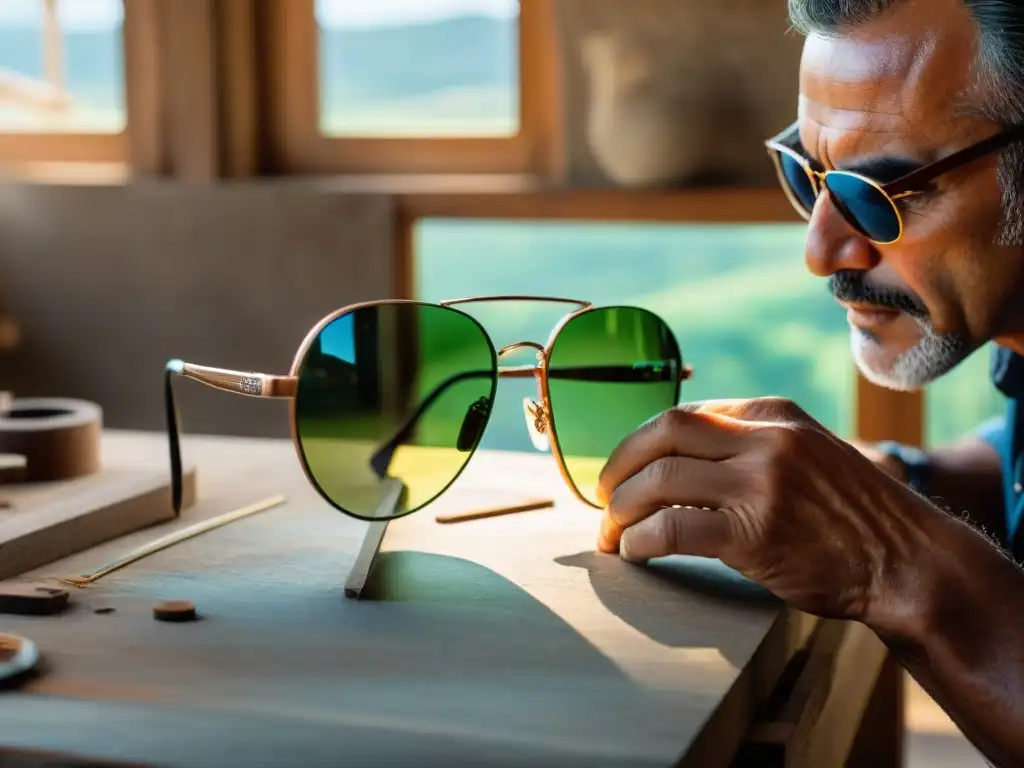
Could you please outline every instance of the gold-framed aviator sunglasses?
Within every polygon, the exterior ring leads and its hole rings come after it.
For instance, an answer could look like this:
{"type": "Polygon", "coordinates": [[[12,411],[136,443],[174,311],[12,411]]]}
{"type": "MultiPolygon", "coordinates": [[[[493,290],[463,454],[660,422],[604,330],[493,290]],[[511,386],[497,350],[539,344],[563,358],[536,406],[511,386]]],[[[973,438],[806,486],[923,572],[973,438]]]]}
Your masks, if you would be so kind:
{"type": "Polygon", "coordinates": [[[899,200],[924,193],[928,184],[941,175],[981,158],[1024,138],[1024,129],[1017,128],[999,133],[886,183],[880,183],[854,171],[836,170],[819,171],[813,167],[811,161],[792,148],[799,135],[798,123],[794,123],[778,135],[766,141],[765,145],[774,164],[779,181],[793,206],[808,221],[816,201],[824,188],[836,209],[853,228],[876,244],[883,245],[893,244],[902,237],[904,230],[903,216],[897,204],[899,200]]]}
{"type": "Polygon", "coordinates": [[[534,378],[538,395],[524,400],[527,428],[537,449],[550,449],[569,488],[582,502],[597,508],[596,486],[601,469],[617,444],[641,424],[678,403],[682,382],[693,374],[683,362],[675,334],[662,319],[648,310],[627,306],[597,307],[586,301],[550,297],[492,296],[429,303],[412,300],[387,300],[356,304],[335,311],[316,324],[300,344],[288,376],[235,371],[172,360],[166,366],[165,391],[174,509],[180,513],[182,468],[179,424],[172,380],[179,375],[225,391],[252,397],[289,399],[291,431],[295,448],[308,480],[331,506],[361,520],[394,519],[421,509],[442,494],[458,478],[479,445],[491,414],[499,378],[534,378]],[[525,340],[497,349],[479,321],[458,307],[465,304],[500,301],[533,301],[571,305],[543,345],[525,340]],[[536,351],[536,365],[501,366],[502,357],[525,347],[536,351]],[[400,481],[401,499],[394,501],[395,480],[400,481]]]}

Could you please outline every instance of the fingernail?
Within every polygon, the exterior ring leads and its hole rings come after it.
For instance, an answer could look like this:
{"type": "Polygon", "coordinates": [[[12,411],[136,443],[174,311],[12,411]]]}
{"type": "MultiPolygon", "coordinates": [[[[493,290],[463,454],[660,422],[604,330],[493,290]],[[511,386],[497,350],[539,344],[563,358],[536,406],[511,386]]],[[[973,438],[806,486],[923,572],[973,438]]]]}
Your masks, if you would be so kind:
{"type": "Polygon", "coordinates": [[[621,558],[627,560],[629,559],[628,535],[625,532],[620,538],[619,549],[619,553],[621,558]]]}
{"type": "Polygon", "coordinates": [[[622,559],[632,563],[642,562],[643,558],[636,558],[631,555],[630,548],[630,541],[632,537],[627,529],[620,538],[619,549],[619,554],[622,559]]]}

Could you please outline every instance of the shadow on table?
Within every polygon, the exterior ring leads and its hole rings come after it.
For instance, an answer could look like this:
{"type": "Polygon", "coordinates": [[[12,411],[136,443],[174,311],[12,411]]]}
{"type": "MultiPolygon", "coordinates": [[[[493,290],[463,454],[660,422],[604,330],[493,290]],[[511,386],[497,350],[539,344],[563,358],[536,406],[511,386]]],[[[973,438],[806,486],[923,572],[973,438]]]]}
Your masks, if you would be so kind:
{"type": "Polygon", "coordinates": [[[634,686],[613,663],[572,626],[514,582],[484,566],[459,557],[414,551],[381,552],[368,579],[360,602],[401,603],[404,610],[429,609],[429,620],[408,627],[422,654],[433,658],[432,664],[457,670],[459,675],[494,675],[497,668],[516,670],[526,675],[546,670],[551,676],[596,680],[625,692],[634,686]]]}
{"type": "Polygon", "coordinates": [[[729,661],[745,661],[749,653],[746,640],[730,629],[733,623],[738,630],[744,620],[743,614],[728,615],[723,609],[736,604],[748,605],[756,609],[777,609],[781,602],[767,590],[716,560],[692,557],[676,556],[652,560],[645,566],[633,565],[616,556],[593,552],[584,552],[555,559],[560,565],[585,569],[595,593],[609,611],[653,640],[669,647],[717,647],[729,661]],[[685,605],[686,621],[680,621],[681,605],[685,605]],[[731,645],[733,638],[742,643],[742,649],[731,645]],[[658,610],[657,603],[665,604],[665,610],[658,610]]]}

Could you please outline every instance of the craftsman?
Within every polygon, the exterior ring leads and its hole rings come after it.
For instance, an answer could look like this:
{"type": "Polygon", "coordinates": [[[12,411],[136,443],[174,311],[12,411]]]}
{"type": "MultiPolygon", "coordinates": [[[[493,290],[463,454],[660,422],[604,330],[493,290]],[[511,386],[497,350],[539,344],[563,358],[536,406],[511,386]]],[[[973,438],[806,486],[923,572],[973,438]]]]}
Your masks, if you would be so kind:
{"type": "Polygon", "coordinates": [[[599,537],[599,549],[635,562],[675,553],[719,558],[799,609],[822,616],[860,621],[872,628],[986,757],[999,766],[1024,766],[1024,574],[1012,558],[1024,559],[1024,535],[1019,524],[1024,474],[1024,306],[1024,142],[1008,129],[1024,124],[1024,3],[1013,0],[789,0],[790,20],[805,36],[797,125],[787,138],[792,154],[779,175],[796,205],[804,203],[810,218],[804,257],[809,271],[823,278],[848,315],[854,360],[867,379],[895,390],[915,390],[947,373],[990,340],[997,342],[993,382],[1010,400],[1006,420],[950,447],[923,455],[891,445],[859,449],[832,434],[786,400],[720,401],[681,406],[645,424],[619,446],[603,470],[600,489],[607,505],[599,537]],[[852,170],[883,185],[999,134],[1008,137],[998,148],[932,177],[891,204],[873,183],[825,171],[852,170]]]}

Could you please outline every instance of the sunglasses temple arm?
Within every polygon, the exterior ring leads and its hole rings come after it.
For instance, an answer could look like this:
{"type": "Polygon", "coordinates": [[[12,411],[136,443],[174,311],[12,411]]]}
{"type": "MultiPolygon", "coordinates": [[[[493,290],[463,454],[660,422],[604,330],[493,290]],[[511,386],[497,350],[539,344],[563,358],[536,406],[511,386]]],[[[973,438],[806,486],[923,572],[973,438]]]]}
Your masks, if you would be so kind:
{"type": "MultiPolygon", "coordinates": [[[[621,383],[663,381],[671,380],[672,365],[652,363],[639,366],[623,365],[549,368],[547,374],[549,378],[597,382],[617,382],[621,383]]],[[[429,393],[402,425],[371,457],[370,466],[379,478],[386,476],[395,452],[399,446],[408,440],[419,421],[442,394],[453,386],[465,380],[492,376],[490,371],[481,370],[461,373],[444,380],[429,393]]],[[[679,382],[692,377],[692,368],[683,365],[676,377],[679,382]]],[[[532,376],[535,369],[531,367],[509,371],[519,375],[526,373],[532,376]]],[[[505,372],[499,370],[499,377],[505,372]]]]}
{"type": "Polygon", "coordinates": [[[211,387],[235,394],[268,398],[293,398],[297,389],[297,378],[237,371],[190,364],[177,358],[166,363],[164,375],[164,396],[170,458],[172,506],[176,517],[181,515],[183,473],[180,440],[180,419],[172,382],[175,376],[189,378],[211,387]]]}
{"type": "Polygon", "coordinates": [[[549,379],[557,379],[583,381],[599,383],[642,383],[676,381],[685,381],[693,376],[693,368],[684,365],[677,373],[671,361],[652,361],[637,365],[581,366],[564,366],[548,369],[547,375],[549,379]]]}
{"type": "Polygon", "coordinates": [[[494,374],[490,370],[476,370],[457,374],[446,379],[434,388],[387,441],[371,455],[370,464],[372,469],[379,478],[386,477],[395,452],[399,446],[407,441],[418,424],[429,409],[447,390],[463,381],[480,378],[491,378],[494,374]]]}
{"type": "Polygon", "coordinates": [[[180,516],[182,500],[182,464],[180,444],[180,421],[174,393],[173,380],[178,373],[169,363],[166,367],[164,373],[164,389],[165,411],[170,457],[172,507],[176,518],[180,516]]]}

